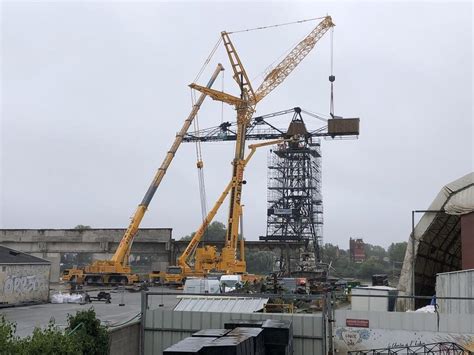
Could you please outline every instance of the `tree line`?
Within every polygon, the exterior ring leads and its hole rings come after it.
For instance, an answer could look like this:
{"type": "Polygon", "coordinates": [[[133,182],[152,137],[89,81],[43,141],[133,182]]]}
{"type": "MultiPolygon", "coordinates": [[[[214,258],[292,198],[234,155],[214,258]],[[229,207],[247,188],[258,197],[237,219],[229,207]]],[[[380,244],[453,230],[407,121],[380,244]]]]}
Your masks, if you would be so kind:
{"type": "MultiPolygon", "coordinates": [[[[367,243],[364,246],[366,258],[363,262],[358,263],[351,261],[349,251],[331,243],[325,243],[321,248],[322,261],[331,265],[331,275],[338,277],[351,278],[370,279],[373,274],[387,274],[393,278],[399,277],[407,246],[407,242],[401,242],[397,243],[392,243],[386,250],[384,247],[367,243]]],[[[245,256],[248,272],[259,274],[268,274],[273,272],[275,263],[279,256],[271,251],[249,251],[247,248],[245,256]]],[[[209,226],[203,237],[203,242],[224,241],[226,233],[226,227],[222,222],[214,221],[209,226]]],[[[181,240],[189,240],[195,235],[193,233],[182,238],[181,240]]]]}

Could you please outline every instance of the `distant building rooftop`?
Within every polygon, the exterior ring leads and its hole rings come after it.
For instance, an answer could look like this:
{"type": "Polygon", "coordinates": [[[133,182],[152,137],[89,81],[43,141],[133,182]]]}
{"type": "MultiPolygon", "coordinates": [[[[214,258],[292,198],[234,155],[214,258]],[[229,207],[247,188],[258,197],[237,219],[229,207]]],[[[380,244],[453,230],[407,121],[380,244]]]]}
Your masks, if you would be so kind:
{"type": "Polygon", "coordinates": [[[3,246],[0,245],[0,264],[49,264],[51,263],[47,260],[37,257],[3,246]]]}

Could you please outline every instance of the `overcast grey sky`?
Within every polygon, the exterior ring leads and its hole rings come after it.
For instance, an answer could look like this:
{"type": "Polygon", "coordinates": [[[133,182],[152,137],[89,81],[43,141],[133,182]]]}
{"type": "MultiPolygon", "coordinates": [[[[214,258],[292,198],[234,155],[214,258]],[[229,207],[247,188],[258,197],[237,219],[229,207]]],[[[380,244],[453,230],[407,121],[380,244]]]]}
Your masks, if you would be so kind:
{"type": "MultiPolygon", "coordinates": [[[[392,242],[408,240],[411,210],[427,208],[443,185],[473,170],[472,47],[472,3],[437,2],[403,3],[373,2],[261,2],[257,3],[205,2],[140,3],[86,2],[47,3],[2,2],[2,75],[0,228],[71,228],[78,224],[87,224],[93,227],[126,227],[191,106],[189,84],[193,80],[222,30],[235,30],[286,22],[330,14],[336,24],[334,39],[336,115],[361,118],[360,140],[323,141],[324,240],[348,248],[348,237],[361,237],[368,242],[387,246],[392,242]]],[[[194,145],[185,143],[181,148],[144,218],[142,227],[171,227],[176,239],[198,228],[201,217],[194,145]]],[[[329,38],[327,34],[288,79],[258,106],[258,113],[263,114],[299,106],[308,110],[327,114],[329,107],[329,38]]],[[[233,40],[255,87],[259,85],[265,68],[312,29],[316,23],[310,23],[233,35],[233,40]]],[[[245,206],[245,235],[250,240],[266,233],[266,149],[258,152],[247,168],[243,198],[245,206]]],[[[212,205],[230,178],[233,147],[230,141],[203,145],[208,203],[212,205]]],[[[201,128],[221,123],[221,104],[207,99],[199,116],[201,128]]],[[[230,68],[221,47],[200,80],[204,85],[218,61],[230,68]]],[[[224,81],[225,90],[238,92],[227,69],[224,81]]],[[[216,219],[225,222],[228,205],[224,204],[216,219]]],[[[226,106],[223,119],[233,121],[235,112],[226,106]]]]}

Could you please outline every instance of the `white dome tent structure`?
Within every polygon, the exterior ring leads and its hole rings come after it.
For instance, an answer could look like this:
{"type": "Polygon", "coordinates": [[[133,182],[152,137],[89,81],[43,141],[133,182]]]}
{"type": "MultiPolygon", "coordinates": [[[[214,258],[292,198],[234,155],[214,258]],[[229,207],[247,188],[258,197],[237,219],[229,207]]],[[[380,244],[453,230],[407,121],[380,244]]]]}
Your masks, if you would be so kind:
{"type": "MultiPolygon", "coordinates": [[[[426,211],[412,211],[414,212],[425,212],[414,229],[409,239],[398,287],[400,295],[433,296],[435,292],[436,275],[440,273],[474,268],[474,261],[469,259],[468,250],[471,257],[474,252],[474,173],[470,173],[444,186],[426,211]]],[[[414,303],[407,299],[398,299],[398,310],[406,310],[410,308],[419,308],[429,303],[429,299],[417,299],[414,303]]]]}

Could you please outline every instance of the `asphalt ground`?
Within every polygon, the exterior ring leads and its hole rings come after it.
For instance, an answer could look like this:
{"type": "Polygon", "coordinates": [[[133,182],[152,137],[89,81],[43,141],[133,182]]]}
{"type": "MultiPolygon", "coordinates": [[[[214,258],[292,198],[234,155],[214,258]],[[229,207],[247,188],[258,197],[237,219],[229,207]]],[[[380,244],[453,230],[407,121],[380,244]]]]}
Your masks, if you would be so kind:
{"type": "MultiPolygon", "coordinates": [[[[53,304],[49,303],[45,304],[21,306],[0,309],[0,314],[5,315],[6,319],[16,323],[16,335],[22,337],[32,334],[35,327],[46,327],[51,318],[57,325],[63,328],[67,326],[67,314],[74,315],[77,311],[86,310],[93,306],[98,318],[105,324],[109,326],[116,326],[128,321],[137,316],[141,310],[141,292],[103,290],[111,293],[111,303],[107,304],[104,302],[95,302],[83,305],[79,304],[53,304]],[[119,306],[120,303],[124,303],[124,306],[119,306]]],[[[151,308],[159,307],[160,303],[164,309],[173,309],[179,300],[173,295],[165,295],[163,296],[154,296],[149,298],[149,304],[151,308]]],[[[148,291],[159,292],[171,292],[179,294],[182,291],[161,287],[150,287],[148,291]]],[[[95,296],[100,291],[87,291],[91,296],[95,296]]]]}

